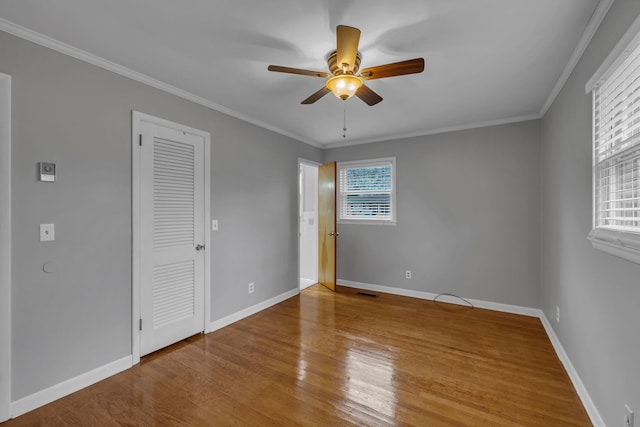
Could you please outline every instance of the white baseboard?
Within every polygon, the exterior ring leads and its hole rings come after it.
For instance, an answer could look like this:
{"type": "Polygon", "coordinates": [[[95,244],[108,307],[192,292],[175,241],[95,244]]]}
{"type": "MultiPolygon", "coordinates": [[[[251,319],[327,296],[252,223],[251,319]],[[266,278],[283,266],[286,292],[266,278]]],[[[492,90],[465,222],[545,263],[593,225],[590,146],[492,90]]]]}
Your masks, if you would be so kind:
{"type": "Polygon", "coordinates": [[[582,381],[554,331],[544,312],[540,309],[540,319],[551,342],[559,358],[563,364],[583,404],[587,412],[594,427],[606,427],[606,425],[590,396],[582,381]]]}
{"type": "MultiPolygon", "coordinates": [[[[433,300],[438,294],[392,287],[363,283],[338,279],[337,284],[343,286],[361,289],[417,298],[422,299],[433,300]]],[[[465,299],[472,303],[475,307],[480,308],[534,317],[539,317],[539,309],[499,303],[485,301],[466,298],[465,299]]],[[[438,298],[438,301],[462,305],[467,305],[464,301],[454,297],[443,295],[438,298]]]]}
{"type": "Polygon", "coordinates": [[[87,387],[111,376],[130,368],[132,365],[132,357],[129,355],[80,375],[25,397],[11,403],[11,417],[14,418],[42,406],[87,387]]]}
{"type": "Polygon", "coordinates": [[[318,281],[313,279],[304,278],[300,278],[300,290],[303,290],[317,283],[318,283],[318,281]]]}
{"type": "Polygon", "coordinates": [[[210,323],[208,331],[211,332],[215,331],[247,317],[252,315],[299,294],[299,289],[296,288],[259,303],[210,323]]]}
{"type": "MultiPolygon", "coordinates": [[[[558,357],[562,363],[574,386],[574,387],[586,410],[594,427],[606,427],[606,426],[587,390],[556,335],[544,312],[540,309],[504,304],[464,298],[468,301],[472,303],[475,307],[510,313],[536,317],[540,319],[558,357]]],[[[433,293],[377,285],[338,279],[337,284],[343,286],[403,296],[432,300],[438,295],[433,293]]],[[[444,302],[465,305],[464,301],[443,295],[437,300],[444,302]]]]}
{"type": "MultiPolygon", "coordinates": [[[[132,355],[120,359],[28,396],[11,403],[11,417],[14,418],[100,381],[132,367],[132,355]]],[[[606,426],[582,381],[561,344],[546,316],[542,310],[538,309],[471,299],[467,299],[476,307],[517,314],[535,317],[539,318],[558,356],[569,376],[592,422],[595,427],[606,427],[606,426]]],[[[214,331],[254,314],[299,294],[299,289],[294,289],[210,323],[209,331],[214,331]]],[[[438,294],[343,280],[338,280],[337,285],[404,296],[432,300],[438,294]]],[[[455,298],[443,296],[437,300],[444,302],[459,304],[465,303],[455,298]]]]}
{"type": "MultiPolygon", "coordinates": [[[[66,396],[89,386],[132,367],[133,365],[133,357],[129,355],[80,375],[10,403],[10,417],[14,418],[66,396]]],[[[209,326],[209,332],[214,331],[265,309],[292,297],[299,293],[299,289],[296,288],[243,310],[213,322],[209,326]]]]}

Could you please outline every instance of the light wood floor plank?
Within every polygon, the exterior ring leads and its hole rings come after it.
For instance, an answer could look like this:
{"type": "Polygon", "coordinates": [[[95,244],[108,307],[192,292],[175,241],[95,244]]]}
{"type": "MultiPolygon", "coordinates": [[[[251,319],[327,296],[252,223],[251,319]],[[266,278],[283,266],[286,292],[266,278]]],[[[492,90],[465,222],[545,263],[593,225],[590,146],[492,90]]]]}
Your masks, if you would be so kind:
{"type": "Polygon", "coordinates": [[[304,290],[300,295],[208,335],[195,336],[144,358],[138,366],[8,422],[2,426],[99,426],[108,425],[153,426],[446,426],[591,426],[588,417],[539,320],[535,318],[379,293],[376,298],[358,295],[357,290],[340,287],[335,294],[317,285],[304,290]]]}

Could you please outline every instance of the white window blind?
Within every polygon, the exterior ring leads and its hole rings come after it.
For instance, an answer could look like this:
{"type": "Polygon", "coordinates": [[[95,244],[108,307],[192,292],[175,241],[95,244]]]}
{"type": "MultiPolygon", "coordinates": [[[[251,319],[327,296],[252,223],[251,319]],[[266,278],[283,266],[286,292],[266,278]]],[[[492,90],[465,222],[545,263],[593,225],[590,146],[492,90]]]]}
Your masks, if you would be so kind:
{"type": "Polygon", "coordinates": [[[395,223],[395,158],[338,163],[339,196],[339,212],[338,221],[345,222],[374,222],[395,223]]]}
{"type": "Polygon", "coordinates": [[[640,44],[637,36],[633,43],[614,64],[593,89],[594,206],[594,229],[590,235],[591,239],[635,251],[640,251],[640,44]]]}

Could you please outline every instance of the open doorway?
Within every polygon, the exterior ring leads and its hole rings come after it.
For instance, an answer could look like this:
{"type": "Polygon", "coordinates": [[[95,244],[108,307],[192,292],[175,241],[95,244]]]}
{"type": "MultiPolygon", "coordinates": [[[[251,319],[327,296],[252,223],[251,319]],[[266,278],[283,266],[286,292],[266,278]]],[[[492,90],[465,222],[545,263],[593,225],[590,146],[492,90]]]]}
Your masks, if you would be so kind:
{"type": "Polygon", "coordinates": [[[319,164],[314,162],[300,159],[299,162],[299,286],[301,290],[318,283],[318,170],[319,164]]]}

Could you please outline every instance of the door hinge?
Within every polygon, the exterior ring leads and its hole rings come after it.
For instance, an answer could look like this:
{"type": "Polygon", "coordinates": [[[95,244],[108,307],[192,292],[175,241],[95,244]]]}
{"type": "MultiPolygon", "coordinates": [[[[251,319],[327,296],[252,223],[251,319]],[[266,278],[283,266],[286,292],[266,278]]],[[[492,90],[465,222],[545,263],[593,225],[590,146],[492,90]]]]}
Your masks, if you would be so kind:
{"type": "Polygon", "coordinates": [[[139,137],[139,146],[142,146],[142,134],[140,134],[139,137]]]}
{"type": "Polygon", "coordinates": [[[139,319],[139,330],[142,331],[142,319],[139,319]]]}

